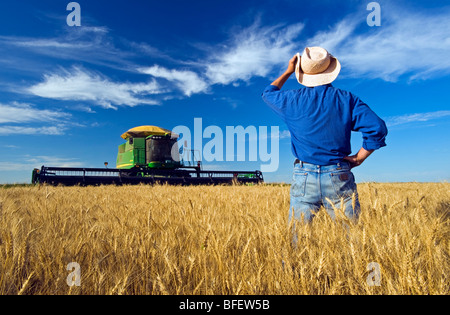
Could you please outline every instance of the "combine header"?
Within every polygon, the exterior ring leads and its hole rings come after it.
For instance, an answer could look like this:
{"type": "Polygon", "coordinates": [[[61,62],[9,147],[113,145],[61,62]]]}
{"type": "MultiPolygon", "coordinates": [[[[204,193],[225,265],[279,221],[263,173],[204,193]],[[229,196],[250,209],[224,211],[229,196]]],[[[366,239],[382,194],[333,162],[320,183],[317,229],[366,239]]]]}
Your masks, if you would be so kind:
{"type": "Polygon", "coordinates": [[[127,185],[144,183],[148,184],[163,183],[178,185],[208,185],[242,183],[263,183],[263,174],[259,171],[246,172],[242,171],[219,171],[203,170],[199,160],[195,166],[193,161],[190,165],[185,165],[180,157],[177,143],[178,135],[174,134],[169,130],[153,126],[141,126],[129,130],[120,137],[127,141],[118,147],[117,169],[99,168],[76,168],[48,167],[44,166],[40,169],[34,169],[32,175],[32,184],[44,183],[55,185],[61,184],[69,186],[74,185],[127,185]]]}

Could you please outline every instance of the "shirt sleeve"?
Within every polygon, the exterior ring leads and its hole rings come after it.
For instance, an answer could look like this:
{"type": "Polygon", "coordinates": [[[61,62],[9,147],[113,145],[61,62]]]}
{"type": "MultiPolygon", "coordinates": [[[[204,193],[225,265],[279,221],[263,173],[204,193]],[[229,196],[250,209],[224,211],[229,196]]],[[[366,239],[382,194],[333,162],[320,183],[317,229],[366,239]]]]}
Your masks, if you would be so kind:
{"type": "Polygon", "coordinates": [[[279,115],[283,118],[285,116],[285,112],[287,104],[286,99],[281,92],[279,87],[278,87],[274,85],[270,85],[265,88],[265,89],[262,94],[262,97],[265,102],[279,115]]]}
{"type": "Polygon", "coordinates": [[[368,151],[372,150],[376,150],[382,147],[386,146],[385,139],[387,135],[388,131],[385,122],[372,111],[367,104],[366,104],[358,98],[354,96],[354,105],[352,113],[352,131],[361,132],[363,137],[363,143],[362,147],[368,151]]]}

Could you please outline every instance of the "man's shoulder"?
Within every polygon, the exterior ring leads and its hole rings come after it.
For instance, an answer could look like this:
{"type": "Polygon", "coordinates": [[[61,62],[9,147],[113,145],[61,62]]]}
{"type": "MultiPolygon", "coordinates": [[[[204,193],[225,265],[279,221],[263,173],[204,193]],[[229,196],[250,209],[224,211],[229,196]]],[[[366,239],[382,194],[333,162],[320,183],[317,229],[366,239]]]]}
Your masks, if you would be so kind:
{"type": "Polygon", "coordinates": [[[291,97],[297,94],[301,94],[302,93],[304,89],[287,89],[283,90],[278,87],[273,85],[270,85],[266,87],[262,94],[263,97],[270,95],[274,95],[287,97],[291,97]]]}
{"type": "Polygon", "coordinates": [[[328,89],[326,90],[332,93],[334,93],[346,98],[353,99],[357,98],[357,96],[352,92],[345,89],[340,88],[330,85],[328,89]]]}
{"type": "Polygon", "coordinates": [[[329,87],[330,89],[343,94],[352,94],[351,92],[345,89],[334,86],[330,84],[329,87]]]}

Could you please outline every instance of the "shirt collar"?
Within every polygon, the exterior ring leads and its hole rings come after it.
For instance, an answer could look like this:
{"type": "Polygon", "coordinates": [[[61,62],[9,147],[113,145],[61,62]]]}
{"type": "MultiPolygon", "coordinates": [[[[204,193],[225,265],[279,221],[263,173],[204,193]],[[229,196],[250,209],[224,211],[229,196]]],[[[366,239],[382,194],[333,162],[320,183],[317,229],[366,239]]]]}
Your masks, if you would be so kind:
{"type": "Polygon", "coordinates": [[[328,87],[332,87],[332,84],[331,83],[327,84],[314,87],[316,88],[321,88],[322,89],[328,87]]]}

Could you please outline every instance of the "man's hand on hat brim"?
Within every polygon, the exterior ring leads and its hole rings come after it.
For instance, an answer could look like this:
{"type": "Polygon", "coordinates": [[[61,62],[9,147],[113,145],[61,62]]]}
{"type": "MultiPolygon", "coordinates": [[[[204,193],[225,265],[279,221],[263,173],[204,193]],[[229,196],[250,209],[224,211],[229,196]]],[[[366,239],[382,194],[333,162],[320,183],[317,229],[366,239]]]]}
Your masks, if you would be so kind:
{"type": "Polygon", "coordinates": [[[288,67],[286,71],[286,73],[287,73],[291,74],[295,72],[296,65],[297,61],[297,55],[295,55],[290,59],[288,67]]]}
{"type": "Polygon", "coordinates": [[[288,69],[278,78],[273,82],[270,84],[276,86],[281,89],[282,87],[288,79],[295,71],[297,56],[295,55],[289,62],[288,69]]]}

